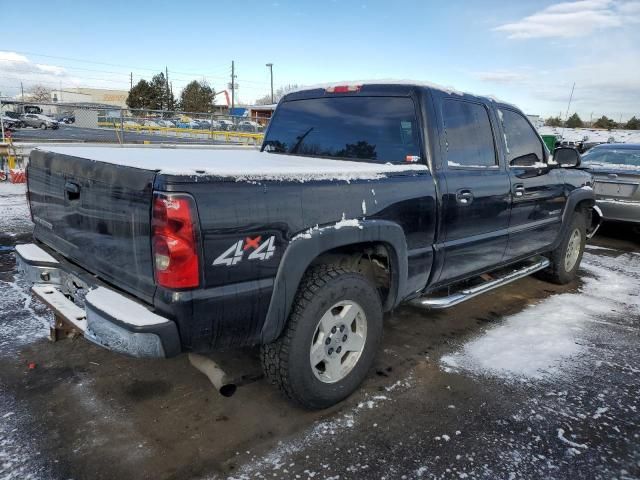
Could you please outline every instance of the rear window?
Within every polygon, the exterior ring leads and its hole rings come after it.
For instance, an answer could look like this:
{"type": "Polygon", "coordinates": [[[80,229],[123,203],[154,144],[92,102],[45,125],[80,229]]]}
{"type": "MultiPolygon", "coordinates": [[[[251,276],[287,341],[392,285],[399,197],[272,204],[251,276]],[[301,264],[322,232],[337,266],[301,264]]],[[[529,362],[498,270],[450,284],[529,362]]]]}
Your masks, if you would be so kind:
{"type": "Polygon", "coordinates": [[[487,110],[483,105],[457,100],[447,100],[443,101],[442,113],[445,132],[447,158],[449,167],[469,167],[473,168],[492,167],[497,166],[493,134],[487,110]]]}
{"type": "Polygon", "coordinates": [[[593,149],[586,153],[582,158],[582,163],[588,166],[603,166],[632,167],[633,169],[640,168],[640,149],[636,150],[630,149],[606,149],[593,149]]]}
{"type": "Polygon", "coordinates": [[[405,163],[408,156],[415,157],[420,156],[420,146],[415,108],[412,99],[403,97],[332,97],[325,98],[298,100],[284,103],[279,106],[271,124],[263,145],[264,151],[308,156],[324,157],[381,163],[405,163]]]}

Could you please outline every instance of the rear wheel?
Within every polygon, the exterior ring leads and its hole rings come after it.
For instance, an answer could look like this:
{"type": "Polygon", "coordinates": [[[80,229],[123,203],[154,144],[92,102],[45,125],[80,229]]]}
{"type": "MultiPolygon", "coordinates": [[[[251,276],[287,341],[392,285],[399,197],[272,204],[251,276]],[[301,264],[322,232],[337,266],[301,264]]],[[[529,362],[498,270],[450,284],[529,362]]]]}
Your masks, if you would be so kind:
{"type": "Polygon", "coordinates": [[[322,265],[309,270],[301,283],[286,327],[281,337],[273,343],[263,346],[261,353],[263,368],[268,379],[293,401],[307,408],[315,409],[326,408],[342,400],[356,390],[365,377],[374,360],[382,336],[382,307],[379,295],[374,285],[361,273],[329,265],[322,265]]]}
{"type": "Polygon", "coordinates": [[[558,247],[550,253],[549,258],[551,264],[549,268],[541,272],[540,275],[543,279],[559,284],[565,284],[573,281],[576,277],[584,251],[586,240],[586,222],[584,213],[578,210],[574,214],[570,226],[565,233],[558,247]]]}

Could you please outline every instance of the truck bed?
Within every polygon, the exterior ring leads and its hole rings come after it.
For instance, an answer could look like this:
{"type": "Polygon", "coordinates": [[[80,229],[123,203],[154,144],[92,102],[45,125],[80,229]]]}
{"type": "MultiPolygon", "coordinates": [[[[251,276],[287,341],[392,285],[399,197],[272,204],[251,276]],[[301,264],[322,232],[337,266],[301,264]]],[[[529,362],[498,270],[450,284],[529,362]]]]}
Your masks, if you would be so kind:
{"type": "Polygon", "coordinates": [[[361,180],[382,178],[388,173],[411,170],[426,170],[426,166],[414,164],[398,165],[304,157],[300,156],[261,152],[256,149],[241,149],[221,148],[205,149],[183,148],[143,148],[129,147],[115,148],[74,146],[46,147],[47,152],[151,171],[161,174],[176,176],[211,175],[243,181],[270,180],[295,181],[301,182],[315,180],[361,180]]]}

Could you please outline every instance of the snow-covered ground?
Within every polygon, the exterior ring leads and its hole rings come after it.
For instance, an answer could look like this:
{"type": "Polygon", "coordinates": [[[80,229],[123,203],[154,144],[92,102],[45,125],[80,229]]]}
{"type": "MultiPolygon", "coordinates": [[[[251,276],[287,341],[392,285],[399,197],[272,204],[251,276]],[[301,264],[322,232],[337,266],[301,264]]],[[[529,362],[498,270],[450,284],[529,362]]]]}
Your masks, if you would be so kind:
{"type": "Polygon", "coordinates": [[[609,143],[640,143],[640,130],[622,130],[618,129],[610,130],[583,128],[569,128],[544,126],[537,129],[541,135],[555,135],[563,140],[577,142],[583,141],[592,142],[609,142],[610,139],[614,139],[609,143]]]}
{"type": "Polygon", "coordinates": [[[5,181],[0,183],[0,234],[14,235],[30,229],[32,224],[26,200],[26,188],[25,184],[14,184],[5,181]]]}
{"type": "Polygon", "coordinates": [[[629,316],[640,315],[640,254],[630,253],[614,256],[585,253],[582,266],[583,273],[582,284],[578,292],[552,296],[505,320],[502,324],[464,345],[461,351],[441,358],[445,368],[463,370],[482,375],[487,374],[511,380],[523,381],[561,376],[571,371],[590,350],[588,337],[593,331],[593,324],[606,324],[606,317],[614,312],[625,311],[629,316]]]}

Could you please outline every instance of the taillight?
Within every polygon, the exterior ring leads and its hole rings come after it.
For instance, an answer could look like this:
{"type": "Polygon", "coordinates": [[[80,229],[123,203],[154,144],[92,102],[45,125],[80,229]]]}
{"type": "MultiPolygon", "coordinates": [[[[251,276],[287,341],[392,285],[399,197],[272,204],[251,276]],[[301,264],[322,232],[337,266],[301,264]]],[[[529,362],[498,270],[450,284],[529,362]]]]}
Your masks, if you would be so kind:
{"type": "Polygon", "coordinates": [[[198,241],[194,201],[190,196],[183,194],[154,194],[152,218],[152,248],[156,281],[161,286],[174,289],[194,288],[199,286],[200,278],[198,247],[198,241]]]}
{"type": "Polygon", "coordinates": [[[360,85],[343,85],[339,86],[333,86],[326,88],[326,92],[329,93],[343,93],[358,92],[360,91],[362,86],[360,85]]]}

